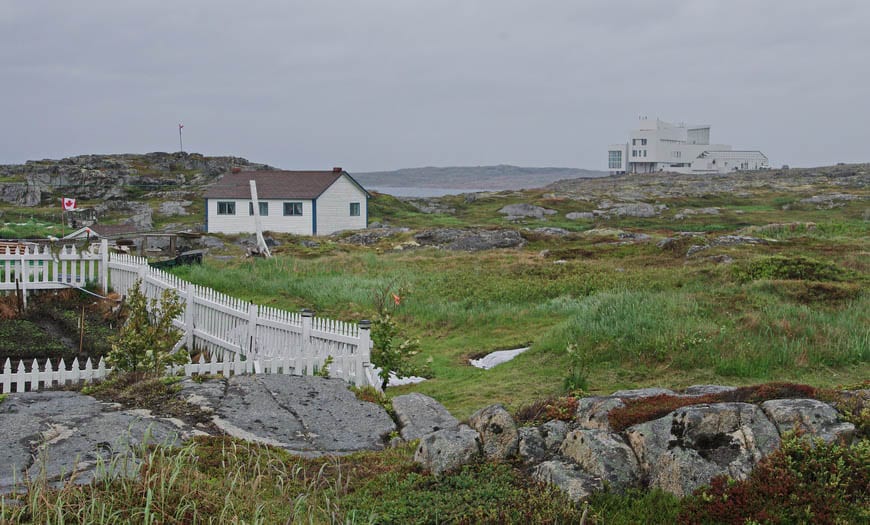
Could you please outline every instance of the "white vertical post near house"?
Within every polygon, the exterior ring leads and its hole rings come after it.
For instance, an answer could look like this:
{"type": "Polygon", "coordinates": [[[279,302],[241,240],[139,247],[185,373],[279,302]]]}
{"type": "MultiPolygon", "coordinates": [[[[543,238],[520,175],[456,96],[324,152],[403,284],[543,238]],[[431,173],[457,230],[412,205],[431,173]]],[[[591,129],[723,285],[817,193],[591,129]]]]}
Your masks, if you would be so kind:
{"type": "Polygon", "coordinates": [[[256,185],[256,181],[252,179],[248,182],[250,183],[251,204],[255,222],[256,237],[258,245],[258,249],[268,257],[272,257],[270,251],[262,235],[262,224],[259,212],[259,205],[256,185]]]}

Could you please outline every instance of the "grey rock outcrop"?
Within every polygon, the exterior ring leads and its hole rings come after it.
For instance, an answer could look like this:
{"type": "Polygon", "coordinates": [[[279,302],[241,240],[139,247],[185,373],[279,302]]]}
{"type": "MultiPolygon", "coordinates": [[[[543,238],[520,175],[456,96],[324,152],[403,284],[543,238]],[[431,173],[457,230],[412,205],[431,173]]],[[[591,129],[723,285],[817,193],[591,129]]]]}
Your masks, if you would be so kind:
{"type": "Polygon", "coordinates": [[[221,384],[225,383],[225,389],[218,388],[210,381],[200,384],[191,382],[185,384],[182,392],[184,396],[212,409],[214,424],[228,434],[239,438],[278,446],[299,454],[313,455],[384,449],[386,437],[397,428],[383,407],[358,400],[342,380],[309,376],[254,375],[250,376],[234,376],[227,380],[216,380],[221,384]]]}
{"type": "Polygon", "coordinates": [[[502,405],[496,404],[477,411],[469,419],[469,425],[480,434],[482,442],[482,450],[485,456],[490,459],[502,460],[512,456],[517,452],[519,437],[516,425],[512,417],[502,405]]]}
{"type": "Polygon", "coordinates": [[[595,214],[591,212],[570,212],[565,215],[565,217],[570,220],[592,220],[595,218],[595,214]]]}
{"type": "Polygon", "coordinates": [[[726,474],[736,479],[745,479],[757,462],[778,448],[780,439],[777,429],[757,406],[744,403],[719,403],[710,405],[698,405],[681,408],[662,418],[630,427],[625,434],[639,461],[641,470],[651,488],[659,488],[680,496],[687,495],[717,475],[726,474]]]}
{"type": "Polygon", "coordinates": [[[539,227],[528,231],[530,231],[537,234],[551,236],[559,236],[559,237],[571,234],[568,230],[562,228],[552,227],[539,227]]]}
{"type": "Polygon", "coordinates": [[[634,399],[652,397],[662,395],[676,395],[676,393],[672,390],[664,388],[653,387],[651,388],[647,388],[624,390],[620,390],[612,393],[611,397],[626,399],[634,399]]]}
{"type": "Polygon", "coordinates": [[[532,473],[533,478],[541,482],[553,484],[568,495],[570,499],[576,502],[584,500],[593,494],[602,490],[604,486],[600,478],[586,473],[576,465],[569,462],[556,459],[544,462],[535,467],[532,473]]]}
{"type": "Polygon", "coordinates": [[[481,456],[481,441],[478,432],[463,424],[454,429],[447,429],[436,431],[421,438],[420,443],[415,453],[414,460],[422,464],[436,475],[455,469],[481,456]]]}
{"type": "Polygon", "coordinates": [[[791,431],[802,433],[809,438],[820,438],[827,442],[851,443],[855,433],[855,426],[851,423],[842,421],[834,408],[826,403],[812,399],[782,399],[766,401],[760,406],[764,412],[774,423],[781,434],[791,431]]]}
{"type": "Polygon", "coordinates": [[[611,428],[608,418],[609,413],[615,409],[624,407],[625,403],[617,397],[587,397],[579,400],[574,419],[581,428],[606,430],[610,430],[611,428]]]}
{"type": "Polygon", "coordinates": [[[712,394],[717,394],[736,390],[736,387],[730,386],[707,384],[709,385],[693,385],[685,388],[682,392],[685,395],[689,395],[694,396],[712,394]]]}
{"type": "Polygon", "coordinates": [[[537,427],[518,427],[518,455],[527,463],[539,463],[555,455],[564,441],[569,430],[569,426],[566,422],[559,420],[551,420],[537,427]]]}
{"type": "Polygon", "coordinates": [[[382,240],[396,235],[402,233],[409,231],[407,228],[394,228],[386,227],[384,228],[370,229],[354,233],[339,240],[343,243],[365,246],[370,246],[376,244],[382,240]]]}
{"type": "MultiPolygon", "coordinates": [[[[74,474],[75,483],[86,483],[97,477],[98,465],[103,465],[102,472],[116,458],[130,458],[134,449],[146,443],[174,445],[189,434],[177,426],[176,422],[168,419],[151,417],[147,412],[122,410],[116,405],[101,402],[91,397],[72,392],[41,392],[10,394],[0,405],[0,418],[3,430],[2,446],[0,446],[0,493],[14,490],[24,477],[37,478],[44,477],[50,482],[66,480],[74,474]]],[[[131,464],[132,472],[108,469],[109,475],[126,475],[135,473],[136,467],[131,464]]]]}
{"type": "Polygon", "coordinates": [[[448,412],[446,408],[431,397],[418,393],[412,393],[392,398],[393,409],[396,414],[401,429],[400,436],[407,441],[418,439],[430,433],[445,429],[456,429],[460,422],[448,412]]]}
{"type": "Polygon", "coordinates": [[[584,471],[602,479],[611,488],[618,491],[637,486],[640,478],[638,462],[634,452],[618,434],[600,430],[580,429],[569,432],[560,449],[562,455],[575,461],[584,471]]]}
{"type": "Polygon", "coordinates": [[[179,215],[184,216],[189,215],[187,207],[191,205],[193,201],[163,201],[159,207],[159,213],[163,215],[179,215]]]}
{"type": "Polygon", "coordinates": [[[543,219],[545,216],[557,214],[556,210],[549,209],[525,203],[524,203],[505,206],[499,210],[499,213],[506,215],[506,220],[516,220],[526,218],[543,219]]]}
{"type": "Polygon", "coordinates": [[[499,248],[509,248],[522,247],[526,242],[519,233],[513,230],[469,230],[444,228],[442,229],[426,230],[415,235],[415,240],[422,246],[435,246],[450,250],[463,251],[478,251],[499,248]]]}
{"type": "Polygon", "coordinates": [[[547,456],[547,451],[544,439],[538,427],[520,427],[518,430],[518,455],[525,463],[534,464],[539,463],[545,460],[547,456]]]}
{"type": "Polygon", "coordinates": [[[593,211],[594,216],[649,218],[658,216],[664,210],[668,208],[663,205],[654,205],[642,202],[626,203],[613,203],[605,201],[599,204],[599,208],[593,211]]]}

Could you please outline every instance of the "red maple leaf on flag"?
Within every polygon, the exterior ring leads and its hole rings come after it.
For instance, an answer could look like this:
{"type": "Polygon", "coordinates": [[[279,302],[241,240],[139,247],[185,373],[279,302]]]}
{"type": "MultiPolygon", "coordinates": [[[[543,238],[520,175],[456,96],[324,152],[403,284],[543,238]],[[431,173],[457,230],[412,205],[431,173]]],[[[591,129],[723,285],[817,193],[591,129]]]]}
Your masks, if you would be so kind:
{"type": "Polygon", "coordinates": [[[64,211],[68,211],[77,209],[76,208],[76,199],[72,198],[62,198],[62,206],[64,211]]]}

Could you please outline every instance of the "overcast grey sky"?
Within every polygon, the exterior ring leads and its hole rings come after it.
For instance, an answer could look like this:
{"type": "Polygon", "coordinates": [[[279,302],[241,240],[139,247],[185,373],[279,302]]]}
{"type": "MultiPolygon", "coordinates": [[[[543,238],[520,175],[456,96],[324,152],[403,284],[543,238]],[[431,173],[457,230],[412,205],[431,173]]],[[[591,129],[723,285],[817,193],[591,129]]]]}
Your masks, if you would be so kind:
{"type": "Polygon", "coordinates": [[[177,123],[184,122],[184,149],[211,155],[236,155],[288,169],[343,167],[352,172],[422,166],[509,164],[606,169],[606,145],[626,140],[639,115],[712,125],[711,140],[764,151],[773,165],[807,166],[870,160],[870,1],[646,0],[623,1],[323,0],[297,1],[155,0],[0,0],[1,164],[90,153],[178,151],[177,123]]]}

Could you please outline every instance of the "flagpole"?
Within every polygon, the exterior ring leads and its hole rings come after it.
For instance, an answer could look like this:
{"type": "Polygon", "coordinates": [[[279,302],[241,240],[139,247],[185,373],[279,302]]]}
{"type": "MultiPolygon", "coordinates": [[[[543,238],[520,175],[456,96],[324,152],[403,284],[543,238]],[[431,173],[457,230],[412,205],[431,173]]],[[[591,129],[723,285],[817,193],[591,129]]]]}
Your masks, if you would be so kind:
{"type": "Polygon", "coordinates": [[[179,138],[180,152],[184,153],[183,152],[183,147],[182,134],[183,124],[180,123],[178,127],[179,133],[179,138]]]}

